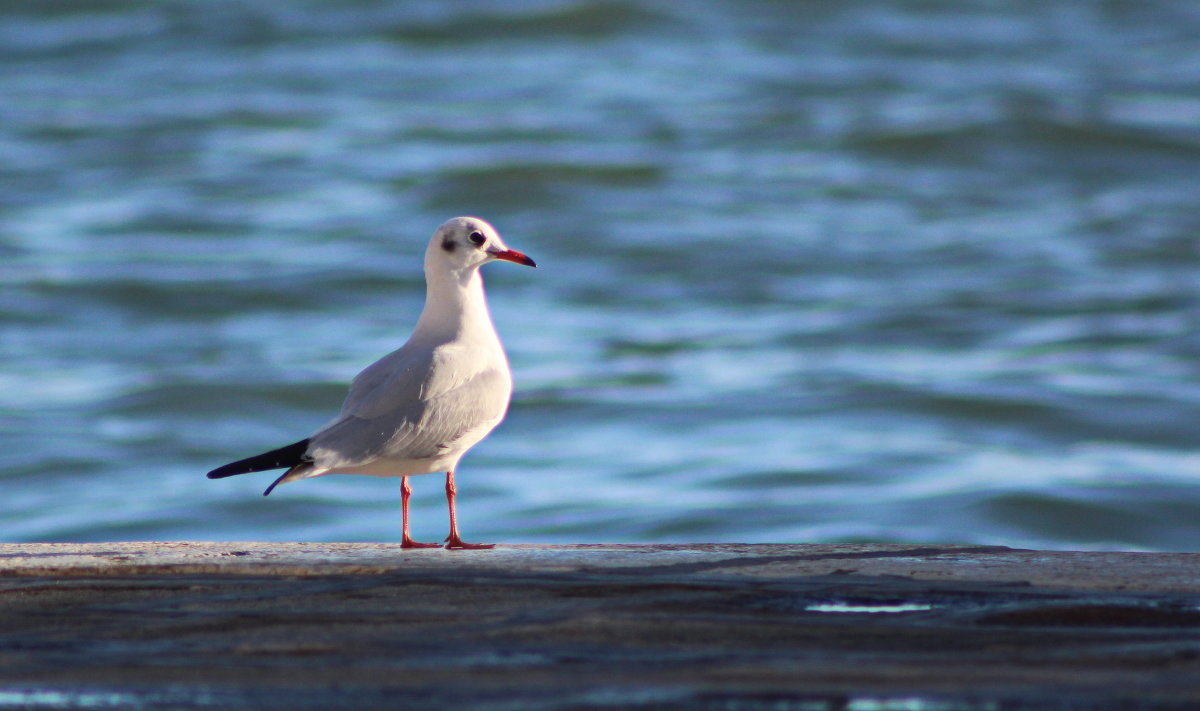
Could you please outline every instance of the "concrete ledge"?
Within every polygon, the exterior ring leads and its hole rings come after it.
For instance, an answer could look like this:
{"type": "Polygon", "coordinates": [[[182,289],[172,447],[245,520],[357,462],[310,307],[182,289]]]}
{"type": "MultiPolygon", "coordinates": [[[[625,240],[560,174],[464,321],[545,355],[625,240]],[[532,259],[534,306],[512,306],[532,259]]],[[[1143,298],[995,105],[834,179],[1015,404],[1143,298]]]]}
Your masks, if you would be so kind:
{"type": "Polygon", "coordinates": [[[137,574],[302,575],[376,575],[396,572],[486,570],[512,572],[606,572],[618,575],[624,568],[670,576],[713,575],[770,579],[853,574],[863,576],[898,575],[916,580],[989,582],[1100,591],[1200,592],[1200,553],[1131,553],[1022,550],[996,546],[864,544],[811,545],[795,544],[674,544],[502,545],[487,551],[404,550],[397,544],[341,543],[291,543],[127,542],[81,544],[0,544],[0,576],[115,576],[137,574]]]}
{"type": "Polygon", "coordinates": [[[595,709],[603,708],[798,709],[864,711],[977,709],[1200,708],[1200,554],[1076,553],[969,546],[837,545],[511,545],[488,551],[401,550],[397,545],[296,543],[0,544],[0,708],[372,708],[595,709]]]}

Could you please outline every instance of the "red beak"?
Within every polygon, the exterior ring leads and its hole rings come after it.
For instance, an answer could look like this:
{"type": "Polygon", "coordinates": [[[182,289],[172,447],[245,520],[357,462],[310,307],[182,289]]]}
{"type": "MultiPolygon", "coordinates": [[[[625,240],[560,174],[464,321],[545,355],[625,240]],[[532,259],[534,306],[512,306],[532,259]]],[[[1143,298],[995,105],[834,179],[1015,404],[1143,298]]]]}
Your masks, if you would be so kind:
{"type": "Polygon", "coordinates": [[[537,267],[535,261],[523,253],[512,249],[500,250],[488,252],[496,258],[532,267],[537,267]]]}

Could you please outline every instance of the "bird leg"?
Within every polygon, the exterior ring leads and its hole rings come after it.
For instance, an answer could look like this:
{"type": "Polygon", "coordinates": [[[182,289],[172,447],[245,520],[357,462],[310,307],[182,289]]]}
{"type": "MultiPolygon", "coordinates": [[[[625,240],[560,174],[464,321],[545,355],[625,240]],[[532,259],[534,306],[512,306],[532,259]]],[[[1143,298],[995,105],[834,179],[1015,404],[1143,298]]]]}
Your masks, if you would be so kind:
{"type": "Polygon", "coordinates": [[[457,489],[455,484],[454,471],[447,471],[446,484],[446,491],[449,509],[450,523],[450,533],[445,548],[450,549],[485,549],[494,548],[495,544],[473,544],[462,541],[458,530],[456,508],[456,499],[457,489]]]}
{"type": "Polygon", "coordinates": [[[429,548],[438,547],[438,544],[417,542],[411,537],[409,518],[409,502],[412,492],[408,477],[403,475],[401,483],[402,513],[402,548],[429,548]]]}

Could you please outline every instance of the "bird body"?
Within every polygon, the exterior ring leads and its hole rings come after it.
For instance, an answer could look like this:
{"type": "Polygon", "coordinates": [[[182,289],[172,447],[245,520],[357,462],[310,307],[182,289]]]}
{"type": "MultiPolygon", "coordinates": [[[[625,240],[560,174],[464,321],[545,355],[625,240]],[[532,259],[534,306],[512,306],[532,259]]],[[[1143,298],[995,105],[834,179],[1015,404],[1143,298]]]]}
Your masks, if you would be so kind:
{"type": "Polygon", "coordinates": [[[405,545],[420,546],[408,536],[407,514],[408,476],[445,471],[451,510],[451,542],[461,543],[455,526],[453,473],[462,457],[504,419],[511,397],[513,383],[508,361],[490,316],[478,267],[498,259],[536,266],[526,255],[507,248],[491,225],[477,218],[461,217],[447,221],[435,233],[425,254],[426,305],[407,343],[363,369],[354,379],[337,418],[305,440],[217,468],[208,474],[210,479],[278,468],[289,468],[263,494],[268,495],[279,484],[331,474],[354,474],[403,478],[405,545]]]}

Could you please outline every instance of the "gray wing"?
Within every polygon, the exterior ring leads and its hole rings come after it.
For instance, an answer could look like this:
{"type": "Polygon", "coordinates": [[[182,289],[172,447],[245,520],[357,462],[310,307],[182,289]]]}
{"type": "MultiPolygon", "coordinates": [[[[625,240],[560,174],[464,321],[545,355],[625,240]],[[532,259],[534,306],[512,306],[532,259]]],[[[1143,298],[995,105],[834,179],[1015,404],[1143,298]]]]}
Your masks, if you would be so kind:
{"type": "Polygon", "coordinates": [[[402,349],[374,363],[356,378],[338,420],[313,436],[310,453],[322,469],[353,468],[381,459],[424,459],[446,455],[461,440],[471,439],[468,446],[484,436],[504,417],[511,394],[511,377],[506,368],[495,368],[471,373],[455,367],[455,362],[470,363],[463,359],[453,359],[451,354],[435,351],[426,358],[409,356],[402,349]]]}
{"type": "Polygon", "coordinates": [[[426,382],[431,377],[434,352],[427,350],[423,351],[412,347],[410,343],[372,363],[355,377],[339,414],[339,419],[354,416],[370,419],[381,414],[398,404],[420,399],[426,382]]]}

